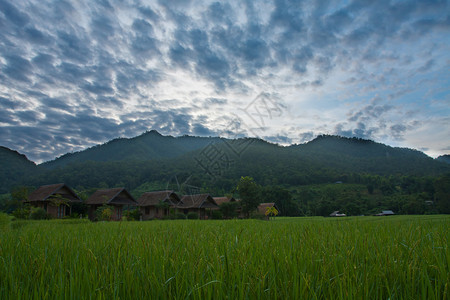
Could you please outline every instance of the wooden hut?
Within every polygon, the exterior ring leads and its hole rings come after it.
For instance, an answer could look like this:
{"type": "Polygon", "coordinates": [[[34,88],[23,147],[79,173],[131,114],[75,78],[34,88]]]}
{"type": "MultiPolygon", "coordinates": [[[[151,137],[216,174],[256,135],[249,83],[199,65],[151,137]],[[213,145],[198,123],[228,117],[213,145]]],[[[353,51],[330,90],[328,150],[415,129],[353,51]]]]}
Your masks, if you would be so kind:
{"type": "Polygon", "coordinates": [[[207,219],[207,211],[218,207],[218,206],[212,197],[208,194],[196,194],[194,195],[186,195],[181,198],[181,203],[176,207],[185,214],[192,213],[197,213],[200,219],[207,219]]]}
{"type": "Polygon", "coordinates": [[[73,190],[63,183],[58,183],[60,184],[55,184],[42,186],[32,192],[24,202],[29,204],[34,207],[40,207],[44,209],[48,214],[54,218],[62,218],[67,215],[71,215],[71,208],[72,204],[77,202],[81,203],[82,201],[73,190]]]}
{"type": "Polygon", "coordinates": [[[85,201],[89,208],[88,212],[90,220],[95,220],[95,213],[97,209],[103,205],[113,206],[112,220],[118,221],[122,218],[123,208],[126,205],[136,206],[137,204],[136,200],[133,198],[125,188],[114,188],[110,189],[104,189],[98,190],[85,201]]]}
{"type": "Polygon", "coordinates": [[[218,206],[217,208],[211,208],[214,209],[219,209],[219,207],[221,204],[226,203],[232,202],[236,202],[236,199],[233,197],[230,198],[226,197],[213,197],[213,199],[216,203],[218,206]]]}
{"type": "Polygon", "coordinates": [[[173,191],[165,190],[167,191],[161,191],[147,192],[141,195],[141,197],[137,200],[143,220],[147,220],[155,218],[162,218],[169,215],[170,209],[174,209],[181,204],[181,200],[177,194],[173,191]]]}

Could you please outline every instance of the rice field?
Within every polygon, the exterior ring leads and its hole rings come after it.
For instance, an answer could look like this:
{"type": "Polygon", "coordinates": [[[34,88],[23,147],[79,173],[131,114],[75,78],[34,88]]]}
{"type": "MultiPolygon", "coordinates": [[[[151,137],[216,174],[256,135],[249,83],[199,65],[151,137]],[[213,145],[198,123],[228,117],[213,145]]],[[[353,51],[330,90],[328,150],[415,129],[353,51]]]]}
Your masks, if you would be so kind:
{"type": "Polygon", "coordinates": [[[0,299],[256,299],[449,299],[449,238],[450,216],[396,216],[392,217],[320,218],[280,218],[271,221],[249,220],[208,221],[184,220],[136,222],[103,222],[93,223],[83,220],[19,221],[0,221],[0,299]]]}

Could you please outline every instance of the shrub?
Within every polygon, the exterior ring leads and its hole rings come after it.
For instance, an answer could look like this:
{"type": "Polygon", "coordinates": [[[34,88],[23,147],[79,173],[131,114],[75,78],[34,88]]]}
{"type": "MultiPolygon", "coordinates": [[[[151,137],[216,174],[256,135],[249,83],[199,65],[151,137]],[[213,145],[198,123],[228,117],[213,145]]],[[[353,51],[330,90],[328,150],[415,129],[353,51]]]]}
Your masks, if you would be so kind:
{"type": "Polygon", "coordinates": [[[125,216],[129,222],[134,220],[139,221],[141,217],[141,213],[139,209],[133,209],[125,212],[125,216]]]}
{"type": "Polygon", "coordinates": [[[35,207],[37,208],[32,208],[31,211],[30,215],[30,219],[35,220],[42,220],[49,219],[49,215],[47,213],[44,209],[40,207],[35,207]]]}
{"type": "Polygon", "coordinates": [[[219,210],[213,210],[211,214],[211,218],[214,219],[222,219],[223,216],[221,211],[219,210]]]}
{"type": "Polygon", "coordinates": [[[182,213],[176,213],[175,216],[176,219],[186,219],[186,215],[182,213]]]}
{"type": "Polygon", "coordinates": [[[112,207],[107,205],[100,206],[102,207],[97,208],[95,215],[96,215],[96,220],[101,221],[110,221],[112,218],[113,211],[112,207]]]}
{"type": "Polygon", "coordinates": [[[26,206],[24,207],[20,207],[13,211],[12,214],[15,218],[20,219],[28,219],[30,215],[30,207],[26,206]]]}
{"type": "Polygon", "coordinates": [[[198,214],[194,212],[191,212],[187,214],[187,219],[198,219],[199,217],[199,215],[198,214]]]}

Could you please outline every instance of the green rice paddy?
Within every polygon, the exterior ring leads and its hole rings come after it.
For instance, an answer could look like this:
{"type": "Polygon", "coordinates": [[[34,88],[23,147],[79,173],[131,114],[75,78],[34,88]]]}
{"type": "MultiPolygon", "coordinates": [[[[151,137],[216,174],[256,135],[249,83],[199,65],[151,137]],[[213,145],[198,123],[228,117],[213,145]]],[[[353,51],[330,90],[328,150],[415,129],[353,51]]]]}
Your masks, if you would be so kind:
{"type": "Polygon", "coordinates": [[[0,220],[0,299],[256,299],[447,299],[449,295],[449,240],[450,216],[395,216],[391,217],[323,218],[280,218],[271,221],[249,220],[209,221],[186,220],[135,222],[103,222],[93,223],[83,220],[17,221],[0,220]]]}

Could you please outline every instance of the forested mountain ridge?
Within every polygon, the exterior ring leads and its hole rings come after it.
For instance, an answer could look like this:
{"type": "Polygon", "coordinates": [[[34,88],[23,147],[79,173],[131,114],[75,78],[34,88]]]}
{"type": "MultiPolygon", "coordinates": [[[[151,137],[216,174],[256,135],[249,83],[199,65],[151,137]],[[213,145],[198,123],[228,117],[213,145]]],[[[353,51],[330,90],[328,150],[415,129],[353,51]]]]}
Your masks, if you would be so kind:
{"type": "Polygon", "coordinates": [[[436,160],[450,164],[450,155],[443,155],[438,157],[437,156],[436,160]]]}
{"type": "Polygon", "coordinates": [[[38,166],[16,153],[17,159],[2,159],[3,166],[1,176],[11,178],[1,182],[0,192],[7,193],[13,186],[22,185],[36,186],[58,182],[63,182],[73,187],[91,188],[100,187],[124,186],[131,190],[147,183],[165,184],[171,177],[191,178],[191,182],[197,186],[207,187],[212,191],[228,191],[241,176],[251,176],[262,185],[298,186],[303,185],[329,183],[337,181],[356,183],[361,181],[361,176],[435,176],[450,172],[450,165],[431,158],[420,151],[393,147],[367,140],[323,135],[305,144],[283,147],[260,139],[250,138],[231,140],[214,137],[199,137],[185,136],[179,137],[163,136],[154,130],[130,139],[116,139],[80,152],[68,154],[38,166]],[[21,176],[10,176],[5,170],[15,169],[21,176]],[[15,160],[29,162],[21,165],[15,160]]]}
{"type": "Polygon", "coordinates": [[[156,131],[152,130],[144,133],[142,135],[132,138],[118,138],[103,144],[92,147],[82,151],[66,154],[54,160],[42,164],[41,166],[50,169],[57,167],[62,167],[70,164],[91,161],[103,162],[122,161],[144,161],[165,158],[172,158],[177,157],[185,153],[199,149],[204,147],[208,144],[219,140],[219,138],[211,138],[184,136],[179,137],[163,136],[156,131]]]}
{"type": "Polygon", "coordinates": [[[15,184],[19,181],[37,171],[37,167],[35,163],[29,160],[26,156],[8,148],[0,146],[0,192],[7,192],[9,187],[15,184]]]}

